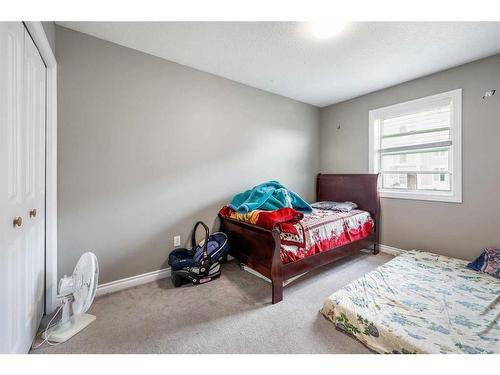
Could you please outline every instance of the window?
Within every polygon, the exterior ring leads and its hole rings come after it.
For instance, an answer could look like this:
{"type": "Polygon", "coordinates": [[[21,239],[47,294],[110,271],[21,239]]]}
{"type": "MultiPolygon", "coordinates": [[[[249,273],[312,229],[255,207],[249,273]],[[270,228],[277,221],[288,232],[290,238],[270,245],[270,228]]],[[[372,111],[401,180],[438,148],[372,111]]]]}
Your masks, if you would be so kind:
{"type": "Polygon", "coordinates": [[[381,174],[380,193],[381,197],[430,200],[452,202],[461,202],[461,103],[462,89],[452,91],[369,111],[370,141],[370,172],[381,174]]]}

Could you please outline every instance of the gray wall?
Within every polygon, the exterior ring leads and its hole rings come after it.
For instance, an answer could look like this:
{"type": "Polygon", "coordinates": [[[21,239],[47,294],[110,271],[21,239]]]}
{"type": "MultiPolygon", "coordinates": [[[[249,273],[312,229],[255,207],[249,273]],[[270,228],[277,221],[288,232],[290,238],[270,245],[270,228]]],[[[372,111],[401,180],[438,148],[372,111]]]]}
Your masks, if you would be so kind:
{"type": "Polygon", "coordinates": [[[268,179],[277,179],[309,200],[313,199],[315,176],[319,169],[318,153],[319,109],[311,106],[275,95],[56,26],[58,73],[58,209],[59,231],[59,274],[70,273],[80,255],[89,249],[98,255],[101,271],[100,283],[161,269],[173,244],[173,235],[180,234],[184,243],[195,221],[201,219],[212,225],[219,208],[238,192],[268,179]]]}
{"type": "Polygon", "coordinates": [[[56,26],[51,43],[57,40],[59,119],[58,181],[59,217],[59,274],[70,273],[81,253],[90,249],[99,256],[102,283],[163,268],[175,234],[180,234],[185,245],[195,220],[201,219],[215,227],[217,210],[235,193],[267,179],[278,179],[309,200],[314,200],[314,178],[316,173],[368,173],[368,110],[458,88],[463,88],[463,204],[390,199],[382,199],[382,244],[405,249],[417,248],[468,259],[475,257],[484,246],[500,246],[500,172],[498,152],[500,137],[500,94],[484,101],[480,98],[487,89],[500,88],[500,55],[488,58],[341,103],[320,110],[314,107],[259,90],[56,26]]]}
{"type": "Polygon", "coordinates": [[[55,44],[56,46],[55,37],[55,22],[51,21],[43,21],[41,23],[48,40],[50,46],[54,54],[55,54],[55,44]]]}
{"type": "Polygon", "coordinates": [[[500,55],[491,57],[357,98],[322,109],[320,132],[320,170],[324,173],[368,173],[368,111],[377,108],[458,88],[463,88],[463,204],[382,198],[382,244],[404,249],[420,249],[471,260],[486,246],[500,246],[500,94],[485,101],[481,99],[485,91],[494,88],[500,91],[500,55]],[[335,129],[339,123],[342,129],[335,129]]]}

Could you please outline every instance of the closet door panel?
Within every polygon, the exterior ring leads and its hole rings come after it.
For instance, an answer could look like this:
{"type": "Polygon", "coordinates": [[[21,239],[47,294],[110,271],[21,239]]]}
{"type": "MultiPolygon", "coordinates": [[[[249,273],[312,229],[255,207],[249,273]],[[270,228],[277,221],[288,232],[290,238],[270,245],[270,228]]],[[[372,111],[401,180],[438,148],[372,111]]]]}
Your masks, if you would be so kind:
{"type": "Polygon", "coordinates": [[[24,274],[26,261],[24,228],[13,224],[15,218],[23,216],[23,189],[24,183],[23,142],[23,121],[22,117],[23,87],[24,35],[24,28],[22,23],[0,23],[0,87],[5,88],[0,91],[0,240],[0,281],[5,287],[0,289],[0,353],[26,351],[23,319],[27,310],[26,303],[26,284],[20,275],[24,274]]]}
{"type": "Polygon", "coordinates": [[[24,353],[28,352],[39,325],[44,309],[45,241],[45,125],[46,69],[39,52],[21,22],[15,23],[0,22],[0,106],[0,282],[4,287],[0,289],[0,353],[24,353]]]}
{"type": "Polygon", "coordinates": [[[24,49],[24,42],[22,36],[18,27],[10,27],[5,37],[4,44],[6,60],[6,67],[1,69],[7,72],[2,87],[6,87],[6,97],[1,99],[5,100],[4,107],[5,111],[4,122],[7,127],[6,131],[7,149],[7,163],[8,161],[6,182],[8,187],[7,194],[7,199],[11,201],[17,201],[21,199],[19,186],[20,186],[21,171],[20,154],[21,110],[22,92],[21,88],[22,84],[22,65],[24,49]]]}
{"type": "Polygon", "coordinates": [[[24,61],[24,88],[25,98],[23,102],[25,106],[24,137],[25,182],[24,197],[24,211],[26,215],[26,249],[26,271],[23,282],[26,286],[26,299],[25,324],[26,334],[31,336],[35,334],[43,313],[44,281],[45,269],[44,265],[45,243],[45,106],[45,96],[46,68],[36,47],[28,33],[26,31],[24,44],[25,48],[24,61]]]}

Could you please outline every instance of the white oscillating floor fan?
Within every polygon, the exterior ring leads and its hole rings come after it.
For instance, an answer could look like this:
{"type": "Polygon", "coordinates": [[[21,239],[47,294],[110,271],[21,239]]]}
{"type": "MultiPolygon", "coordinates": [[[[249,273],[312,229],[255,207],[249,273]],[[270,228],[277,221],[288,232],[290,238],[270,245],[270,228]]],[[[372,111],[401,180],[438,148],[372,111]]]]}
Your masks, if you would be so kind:
{"type": "Polygon", "coordinates": [[[96,293],[99,271],[97,257],[92,252],[86,252],[80,258],[71,276],[65,276],[60,280],[58,288],[58,297],[62,302],[60,309],[62,308],[62,316],[59,322],[52,327],[49,324],[42,336],[45,341],[60,343],[66,341],[86,327],[96,319],[96,317],[86,313],[92,303],[96,293]]]}

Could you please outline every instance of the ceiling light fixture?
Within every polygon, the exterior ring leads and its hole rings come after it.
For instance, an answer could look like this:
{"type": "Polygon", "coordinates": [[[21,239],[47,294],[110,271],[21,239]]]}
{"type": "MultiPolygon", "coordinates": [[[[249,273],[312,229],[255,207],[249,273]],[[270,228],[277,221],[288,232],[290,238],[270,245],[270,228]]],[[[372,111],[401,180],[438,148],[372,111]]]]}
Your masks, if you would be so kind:
{"type": "Polygon", "coordinates": [[[340,33],[347,26],[347,22],[331,21],[323,21],[319,22],[313,22],[310,24],[310,28],[312,35],[319,39],[327,39],[332,37],[340,33]]]}

